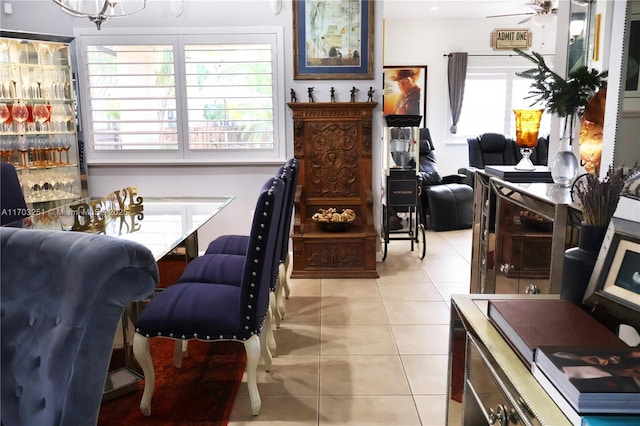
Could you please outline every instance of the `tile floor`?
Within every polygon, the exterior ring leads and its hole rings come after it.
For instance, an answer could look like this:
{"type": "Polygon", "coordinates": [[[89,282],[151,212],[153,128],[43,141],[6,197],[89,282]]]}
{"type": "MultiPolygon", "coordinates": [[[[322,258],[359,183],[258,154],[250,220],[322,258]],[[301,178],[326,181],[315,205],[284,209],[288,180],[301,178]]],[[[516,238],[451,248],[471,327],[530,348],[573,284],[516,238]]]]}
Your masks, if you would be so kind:
{"type": "Polygon", "coordinates": [[[290,279],[291,294],[286,304],[287,314],[279,329],[275,331],[278,346],[271,372],[259,371],[258,385],[262,400],[262,408],[258,417],[251,416],[246,385],[240,387],[229,425],[382,425],[389,426],[412,425],[445,425],[449,306],[450,294],[469,292],[471,245],[471,230],[439,232],[427,231],[426,257],[421,262],[417,251],[411,252],[408,241],[391,241],[387,259],[377,265],[379,279],[290,279]]]}

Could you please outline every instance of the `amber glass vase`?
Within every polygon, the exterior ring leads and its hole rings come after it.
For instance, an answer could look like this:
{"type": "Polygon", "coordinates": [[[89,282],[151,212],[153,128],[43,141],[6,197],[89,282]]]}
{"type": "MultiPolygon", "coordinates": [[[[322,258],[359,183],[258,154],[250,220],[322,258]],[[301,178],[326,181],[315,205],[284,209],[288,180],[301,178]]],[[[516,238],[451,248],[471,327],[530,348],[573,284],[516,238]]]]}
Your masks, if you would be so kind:
{"type": "Polygon", "coordinates": [[[533,148],[537,147],[538,139],[538,135],[543,109],[513,109],[516,120],[516,143],[520,150],[522,158],[515,168],[521,170],[534,170],[535,167],[530,158],[533,148]]]}

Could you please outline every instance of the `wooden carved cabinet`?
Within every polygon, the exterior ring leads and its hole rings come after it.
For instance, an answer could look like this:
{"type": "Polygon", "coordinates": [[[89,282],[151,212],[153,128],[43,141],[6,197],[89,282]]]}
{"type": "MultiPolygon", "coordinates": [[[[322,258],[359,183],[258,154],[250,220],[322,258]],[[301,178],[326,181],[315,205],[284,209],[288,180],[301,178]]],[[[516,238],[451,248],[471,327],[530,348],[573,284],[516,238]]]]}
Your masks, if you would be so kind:
{"type": "Polygon", "coordinates": [[[300,168],[295,206],[293,236],[293,266],[291,276],[295,278],[376,278],[376,249],[378,238],[373,219],[371,184],[372,180],[372,114],[377,102],[333,102],[329,103],[288,103],[293,112],[294,144],[294,157],[299,160],[300,168]],[[354,210],[358,219],[344,232],[323,232],[311,218],[317,211],[331,207],[336,208],[339,212],[347,208],[354,210]]]}

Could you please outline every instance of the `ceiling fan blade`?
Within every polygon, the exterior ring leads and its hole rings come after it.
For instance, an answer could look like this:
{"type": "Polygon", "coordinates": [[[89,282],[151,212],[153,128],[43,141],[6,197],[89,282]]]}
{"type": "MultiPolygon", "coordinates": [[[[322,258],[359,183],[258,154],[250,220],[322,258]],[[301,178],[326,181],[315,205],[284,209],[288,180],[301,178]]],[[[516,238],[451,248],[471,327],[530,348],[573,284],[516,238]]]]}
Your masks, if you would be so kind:
{"type": "Polygon", "coordinates": [[[494,15],[486,16],[486,18],[506,17],[515,16],[535,15],[537,14],[535,13],[513,13],[515,14],[510,14],[494,15]]]}
{"type": "Polygon", "coordinates": [[[533,16],[530,16],[518,22],[517,25],[519,25],[527,22],[533,19],[537,14],[533,14],[533,16]]]}

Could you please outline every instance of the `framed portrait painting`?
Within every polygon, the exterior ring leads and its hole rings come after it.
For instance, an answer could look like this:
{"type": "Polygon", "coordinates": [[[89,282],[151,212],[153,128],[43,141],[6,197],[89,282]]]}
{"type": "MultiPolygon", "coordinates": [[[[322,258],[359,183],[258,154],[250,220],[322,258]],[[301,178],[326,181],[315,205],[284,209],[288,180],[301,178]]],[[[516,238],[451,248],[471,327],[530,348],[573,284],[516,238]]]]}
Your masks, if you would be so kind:
{"type": "Polygon", "coordinates": [[[420,126],[424,127],[426,120],[426,98],[427,66],[385,66],[383,72],[383,115],[398,114],[421,115],[423,118],[420,126]]]}
{"type": "Polygon", "coordinates": [[[293,19],[294,80],[324,80],[373,79],[373,46],[374,0],[292,0],[293,19]]]}

